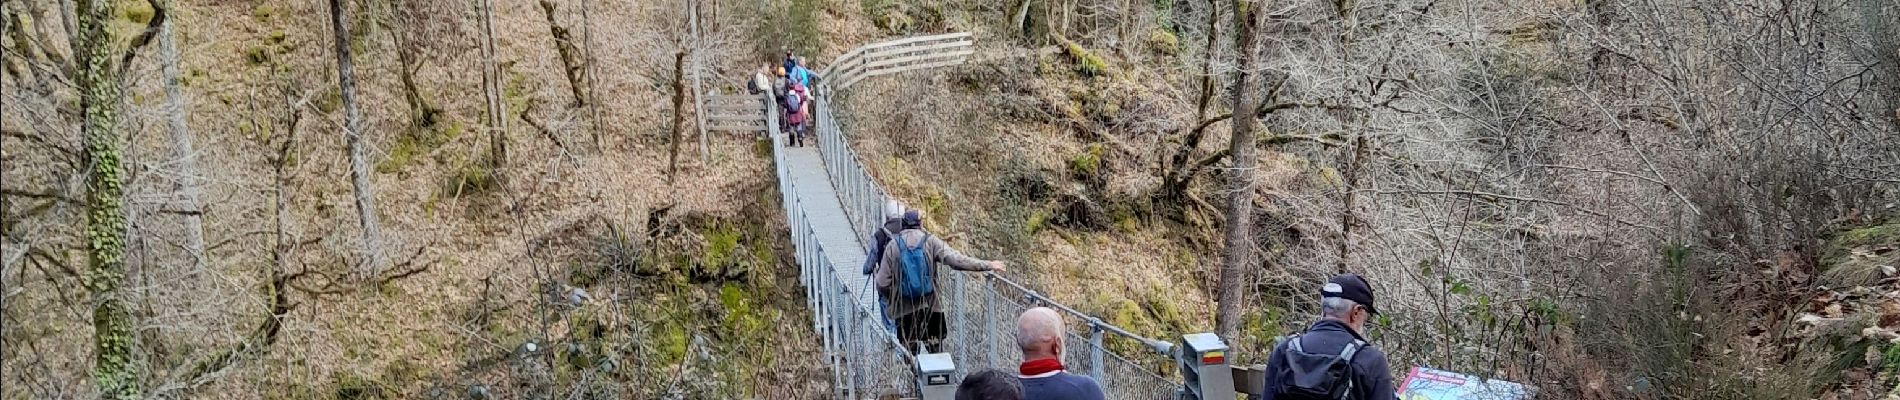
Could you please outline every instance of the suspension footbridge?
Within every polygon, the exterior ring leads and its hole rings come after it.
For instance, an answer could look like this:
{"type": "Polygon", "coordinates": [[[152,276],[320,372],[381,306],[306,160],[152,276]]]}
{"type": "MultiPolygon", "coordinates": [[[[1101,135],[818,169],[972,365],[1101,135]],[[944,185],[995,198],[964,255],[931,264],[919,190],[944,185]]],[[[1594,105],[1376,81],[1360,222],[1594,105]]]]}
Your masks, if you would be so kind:
{"type": "Polygon", "coordinates": [[[1068,334],[1064,360],[1072,373],[1094,376],[1110,399],[1234,398],[1227,365],[1207,366],[1216,373],[1199,374],[1197,351],[1207,351],[1210,345],[1188,340],[1185,346],[1137,335],[1049,298],[1020,283],[996,274],[940,273],[938,294],[944,298],[948,329],[941,354],[917,354],[901,345],[894,333],[884,328],[871,282],[860,270],[873,228],[881,224],[881,208],[888,196],[849,144],[847,127],[839,123],[832,99],[864,79],[922,69],[948,67],[964,63],[974,52],[974,39],[968,32],[901,39],[862,46],[841,56],[819,73],[812,110],[815,122],[816,146],[792,147],[778,129],[778,109],[767,94],[760,99],[766,104],[763,124],[772,141],[777,181],[815,331],[819,334],[833,387],[832,399],[892,398],[940,398],[968,373],[991,368],[1013,370],[1021,360],[1014,343],[1014,320],[1020,312],[1034,306],[1048,306],[1079,322],[1068,334]],[[1130,340],[1149,350],[1136,354],[1118,354],[1105,347],[1108,340],[1130,340]],[[1218,380],[1216,393],[1202,393],[1197,382],[1202,374],[1218,380]],[[1177,377],[1167,377],[1152,367],[1158,365],[1177,377]]]}

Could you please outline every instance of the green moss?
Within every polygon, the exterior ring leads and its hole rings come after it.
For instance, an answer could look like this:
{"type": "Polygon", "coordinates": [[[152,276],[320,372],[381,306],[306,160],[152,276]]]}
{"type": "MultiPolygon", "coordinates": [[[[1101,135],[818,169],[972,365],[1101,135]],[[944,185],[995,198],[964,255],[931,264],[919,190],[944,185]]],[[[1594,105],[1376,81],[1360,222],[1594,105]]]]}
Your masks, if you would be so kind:
{"type": "Polygon", "coordinates": [[[1900,343],[1889,343],[1887,346],[1882,358],[1881,369],[1896,380],[1900,380],[1900,343]]]}
{"type": "Polygon", "coordinates": [[[1081,110],[1090,118],[1100,121],[1109,121],[1120,115],[1120,100],[1113,94],[1104,90],[1092,90],[1072,95],[1080,103],[1081,110]]]}
{"type": "Polygon", "coordinates": [[[1103,145],[1099,143],[1094,143],[1085,147],[1083,151],[1070,159],[1069,166],[1072,173],[1077,177],[1084,178],[1095,177],[1099,171],[1100,164],[1104,149],[1103,145]]]}
{"type": "Polygon", "coordinates": [[[1098,56],[1089,51],[1078,44],[1069,42],[1064,44],[1068,54],[1075,65],[1076,72],[1086,77],[1094,77],[1103,76],[1109,74],[1110,70],[1106,62],[1098,56]]]}
{"type": "Polygon", "coordinates": [[[257,66],[268,64],[272,61],[272,57],[268,50],[261,46],[249,46],[243,52],[243,57],[250,65],[257,66]]]}
{"type": "Polygon", "coordinates": [[[727,332],[731,333],[736,337],[730,338],[733,343],[755,343],[763,340],[762,336],[765,331],[765,323],[760,314],[755,308],[756,301],[749,299],[749,293],[738,284],[728,283],[721,287],[719,292],[720,302],[727,315],[723,322],[727,332]]]}
{"type": "Polygon", "coordinates": [[[460,121],[455,121],[449,124],[439,124],[433,129],[424,128],[414,129],[398,138],[396,143],[389,148],[386,159],[377,163],[375,170],[380,173],[394,173],[402,170],[413,162],[417,156],[428,154],[461,134],[463,127],[460,121]]]}
{"type": "Polygon", "coordinates": [[[465,195],[482,193],[499,188],[499,182],[487,162],[470,162],[460,167],[451,172],[441,187],[441,192],[451,197],[459,197],[465,195]]]}
{"type": "Polygon", "coordinates": [[[923,203],[925,215],[934,216],[929,221],[945,221],[950,218],[949,207],[946,197],[939,191],[933,189],[923,198],[923,203]]]}
{"type": "Polygon", "coordinates": [[[1837,247],[1848,247],[1878,244],[1889,244],[1900,243],[1900,222],[1896,222],[1872,227],[1850,230],[1842,233],[1835,238],[1834,243],[1837,247]]]}
{"type": "Polygon", "coordinates": [[[416,154],[421,151],[417,149],[416,141],[399,139],[397,143],[389,148],[386,159],[377,163],[375,167],[376,172],[385,174],[397,172],[409,164],[416,154]]]}
{"type": "Polygon", "coordinates": [[[121,15],[125,20],[139,24],[146,24],[154,17],[155,11],[150,2],[142,1],[120,1],[119,4],[121,15]]]}
{"type": "Polygon", "coordinates": [[[1881,254],[1870,249],[1882,247],[1900,245],[1900,222],[1891,222],[1886,224],[1850,230],[1835,235],[1827,244],[1822,255],[1821,264],[1823,271],[1818,278],[1821,283],[1836,287],[1872,285],[1884,277],[1883,266],[1900,263],[1900,251],[1881,254]]]}
{"type": "Polygon", "coordinates": [[[324,113],[329,113],[334,112],[341,106],[341,94],[338,88],[332,86],[327,88],[323,94],[316,97],[311,104],[324,113]]]}
{"type": "Polygon", "coordinates": [[[739,233],[730,226],[725,224],[721,224],[708,229],[704,234],[706,242],[705,251],[702,255],[700,264],[704,269],[704,273],[719,276],[732,269],[732,264],[736,261],[734,256],[739,244],[739,233]]]}
{"type": "Polygon", "coordinates": [[[891,0],[865,0],[860,4],[866,14],[873,16],[873,24],[882,31],[893,34],[903,34],[911,32],[916,26],[916,20],[906,12],[906,6],[899,1],[891,0]]]}
{"type": "Polygon", "coordinates": [[[1025,233],[1032,235],[1038,232],[1046,226],[1048,218],[1048,211],[1041,209],[1037,209],[1031,211],[1025,222],[1024,227],[1025,233]]]}
{"type": "Polygon", "coordinates": [[[1337,170],[1330,167],[1320,167],[1314,179],[1321,187],[1330,189],[1342,187],[1344,182],[1337,170]]]}
{"type": "Polygon", "coordinates": [[[655,349],[658,353],[659,360],[664,363],[677,363],[685,359],[689,338],[686,330],[676,321],[670,320],[660,325],[654,341],[655,349]]]}
{"type": "Polygon", "coordinates": [[[335,385],[334,398],[340,400],[385,399],[385,385],[372,379],[353,374],[341,374],[334,377],[335,385]]]}
{"type": "Polygon", "coordinates": [[[286,41],[287,35],[284,30],[279,29],[272,32],[267,38],[267,42],[273,45],[281,45],[286,41]]]}
{"type": "Polygon", "coordinates": [[[758,157],[767,158],[771,157],[772,151],[772,144],[770,139],[765,138],[761,138],[754,141],[754,145],[752,146],[753,154],[758,157]]]}
{"type": "Polygon", "coordinates": [[[1133,212],[1126,207],[1121,206],[1113,207],[1109,210],[1109,216],[1116,228],[1123,233],[1132,234],[1138,232],[1139,228],[1139,221],[1135,216],[1133,212]]]}
{"type": "Polygon", "coordinates": [[[277,8],[273,6],[271,2],[261,2],[253,8],[251,15],[255,22],[269,22],[278,12],[277,8]]]}
{"type": "Polygon", "coordinates": [[[1148,44],[1158,52],[1165,55],[1175,55],[1179,50],[1179,39],[1171,32],[1165,29],[1157,28],[1152,31],[1148,38],[1148,44]]]}

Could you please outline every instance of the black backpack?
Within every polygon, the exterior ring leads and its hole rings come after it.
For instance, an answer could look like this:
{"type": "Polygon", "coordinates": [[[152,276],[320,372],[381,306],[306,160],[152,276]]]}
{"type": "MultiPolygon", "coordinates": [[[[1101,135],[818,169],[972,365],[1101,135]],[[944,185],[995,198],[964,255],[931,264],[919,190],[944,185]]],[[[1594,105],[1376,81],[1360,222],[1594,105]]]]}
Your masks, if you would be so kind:
{"type": "Polygon", "coordinates": [[[1287,366],[1280,373],[1278,381],[1282,383],[1275,399],[1343,400],[1352,397],[1354,369],[1352,363],[1353,358],[1367,343],[1357,339],[1346,345],[1339,354],[1308,353],[1304,350],[1300,340],[1302,335],[1295,335],[1287,339],[1285,349],[1287,366]]]}

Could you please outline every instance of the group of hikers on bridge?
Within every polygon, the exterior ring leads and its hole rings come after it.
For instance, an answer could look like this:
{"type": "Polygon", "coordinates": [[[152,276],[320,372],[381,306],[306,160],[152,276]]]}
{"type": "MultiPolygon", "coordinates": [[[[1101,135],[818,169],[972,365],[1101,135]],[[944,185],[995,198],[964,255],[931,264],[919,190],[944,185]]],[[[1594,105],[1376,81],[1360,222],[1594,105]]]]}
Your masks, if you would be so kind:
{"type": "MultiPolygon", "coordinates": [[[[1366,325],[1376,313],[1371,285],[1361,276],[1342,273],[1321,286],[1320,319],[1304,331],[1281,339],[1268,358],[1263,385],[1249,390],[1261,399],[1282,400],[1323,399],[1396,400],[1396,394],[1385,354],[1365,341],[1366,325]]],[[[935,288],[939,266],[970,272],[1005,272],[1006,263],[966,256],[923,228],[923,214],[892,199],[884,205],[884,220],[874,232],[862,271],[875,283],[886,328],[894,331],[903,345],[916,347],[919,353],[941,351],[947,328],[942,303],[935,288]]],[[[960,400],[1099,400],[1105,398],[1100,384],[1090,377],[1067,373],[1062,363],[1066,332],[1061,315],[1048,307],[1033,307],[1017,318],[1016,340],[1023,360],[1015,374],[999,370],[986,370],[970,374],[959,385],[956,397],[960,400]]]]}
{"type": "MultiPolygon", "coordinates": [[[[1321,286],[1320,318],[1301,333],[1281,338],[1268,357],[1262,385],[1248,389],[1259,399],[1280,400],[1322,399],[1397,400],[1385,353],[1365,341],[1366,323],[1377,313],[1370,284],[1360,275],[1344,274],[1335,276],[1321,286]]],[[[942,352],[947,329],[944,307],[935,287],[941,265],[964,272],[1006,272],[1006,263],[967,256],[924,229],[922,213],[891,199],[883,207],[883,218],[876,227],[861,271],[875,286],[884,327],[894,332],[902,344],[921,353],[942,352]]],[[[956,396],[958,400],[1104,400],[1102,385],[1091,377],[1068,373],[1062,363],[1067,333],[1061,315],[1048,307],[1034,307],[1019,314],[1015,338],[1023,360],[1015,374],[993,369],[970,374],[959,384],[956,396]]],[[[812,80],[820,78],[789,50],[779,67],[763,66],[747,81],[747,90],[755,95],[769,92],[784,116],[779,125],[790,146],[803,146],[812,129],[812,80]]]]}
{"type": "Polygon", "coordinates": [[[779,131],[788,133],[788,141],[792,147],[800,147],[811,134],[811,103],[814,98],[811,83],[818,75],[806,67],[802,59],[787,50],[781,65],[775,68],[769,65],[763,66],[747,81],[747,89],[749,93],[757,95],[769,90],[774,101],[784,117],[780,119],[779,131]]]}

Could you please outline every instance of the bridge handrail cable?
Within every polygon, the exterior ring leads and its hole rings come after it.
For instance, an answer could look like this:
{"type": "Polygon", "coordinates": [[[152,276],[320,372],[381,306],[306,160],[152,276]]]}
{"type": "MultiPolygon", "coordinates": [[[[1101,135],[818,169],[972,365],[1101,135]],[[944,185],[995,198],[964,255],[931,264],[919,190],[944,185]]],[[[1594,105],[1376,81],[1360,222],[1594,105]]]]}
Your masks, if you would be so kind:
{"type": "MultiPolygon", "coordinates": [[[[1029,306],[1048,306],[1083,322],[1089,338],[1069,332],[1070,369],[1094,376],[1114,398],[1167,398],[1178,387],[1178,383],[1103,346],[1103,336],[1112,335],[1136,341],[1159,355],[1170,356],[1174,346],[1169,342],[1145,337],[1061,303],[1014,280],[992,273],[983,273],[980,278],[966,278],[966,274],[949,274],[944,290],[958,306],[949,307],[951,331],[947,341],[962,374],[979,369],[974,367],[1013,368],[1014,317],[1029,306]],[[1012,312],[998,312],[1006,304],[1012,312]]],[[[972,53],[973,40],[965,33],[903,39],[862,46],[847,53],[820,73],[820,80],[814,84],[814,116],[819,147],[826,171],[860,244],[866,244],[882,219],[882,205],[889,196],[849,144],[833,112],[832,97],[862,79],[922,68],[961,63],[972,53]],[[879,57],[910,57],[899,63],[884,63],[882,68],[865,68],[883,61],[879,57]],[[922,52],[903,50],[907,47],[925,47],[922,52]],[[931,56],[930,51],[946,55],[931,56]]],[[[908,359],[915,359],[908,349],[896,344],[895,349],[908,359]]],[[[880,328],[881,335],[894,344],[897,338],[880,328]]],[[[855,296],[876,296],[868,288],[855,296]]],[[[877,310],[867,310],[867,316],[881,318],[877,310]]]]}

